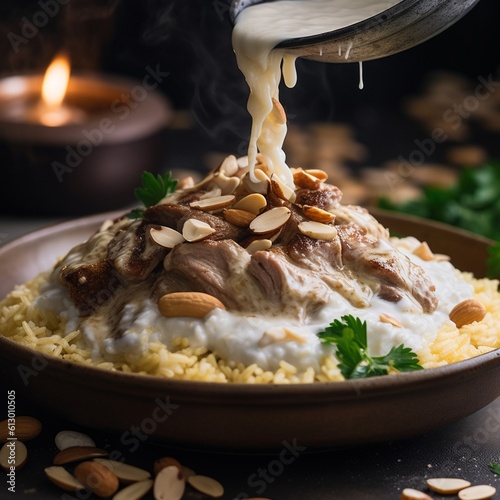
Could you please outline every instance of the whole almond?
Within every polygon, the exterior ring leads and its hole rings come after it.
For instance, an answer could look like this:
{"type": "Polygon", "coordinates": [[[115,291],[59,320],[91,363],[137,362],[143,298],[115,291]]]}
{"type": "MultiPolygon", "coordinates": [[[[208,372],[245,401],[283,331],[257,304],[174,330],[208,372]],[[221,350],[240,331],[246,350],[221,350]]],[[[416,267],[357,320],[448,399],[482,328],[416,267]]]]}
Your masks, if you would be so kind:
{"type": "Polygon", "coordinates": [[[86,488],[76,477],[75,477],[67,471],[64,467],[60,466],[51,466],[44,469],[45,474],[51,482],[60,488],[66,491],[78,491],[86,488]]]}
{"type": "Polygon", "coordinates": [[[145,480],[131,484],[118,492],[113,496],[113,500],[140,500],[152,489],[153,485],[153,479],[149,479],[145,480]]]}
{"type": "Polygon", "coordinates": [[[9,437],[15,437],[20,440],[25,441],[33,439],[39,435],[42,429],[42,424],[38,419],[28,416],[18,416],[13,419],[6,419],[0,422],[0,442],[6,442],[9,437]]]}
{"type": "Polygon", "coordinates": [[[426,481],[429,488],[433,491],[443,494],[456,494],[461,490],[471,486],[471,482],[458,478],[431,478],[426,481]]]}
{"type": "Polygon", "coordinates": [[[106,451],[95,447],[85,446],[73,446],[63,450],[56,454],[53,461],[54,465],[62,465],[68,463],[99,457],[104,457],[108,455],[106,451]]]}
{"type": "Polygon", "coordinates": [[[452,310],[449,315],[450,320],[454,322],[458,328],[459,328],[477,321],[478,322],[483,320],[486,315],[487,311],[484,305],[475,299],[467,299],[456,305],[452,310]]]}
{"type": "Polygon", "coordinates": [[[122,482],[126,484],[142,481],[149,479],[151,475],[148,471],[125,463],[108,459],[96,458],[94,461],[106,467],[114,473],[118,478],[122,482]]]}
{"type": "Polygon", "coordinates": [[[61,451],[68,448],[76,446],[85,447],[95,447],[95,443],[92,438],[86,434],[76,431],[67,430],[63,430],[58,433],[55,437],[55,443],[58,449],[61,451]]]}
{"type": "Polygon", "coordinates": [[[402,492],[400,499],[403,500],[432,500],[432,497],[431,497],[425,493],[415,489],[409,488],[405,488],[402,492]]]}
{"type": "Polygon", "coordinates": [[[184,494],[185,488],[185,480],[182,472],[177,467],[172,465],[164,468],[159,472],[154,481],[154,487],[153,491],[155,500],[180,500],[184,494]]]}
{"type": "Polygon", "coordinates": [[[75,477],[86,487],[99,497],[105,498],[114,494],[119,489],[119,481],[117,476],[105,466],[94,461],[88,461],[78,464],[74,471],[75,477]]]}
{"type": "Polygon", "coordinates": [[[174,466],[178,468],[181,472],[183,472],[183,468],[180,462],[175,459],[176,458],[168,457],[163,457],[161,458],[156,460],[154,463],[153,470],[154,468],[154,474],[156,475],[163,469],[170,466],[174,466]]]}
{"type": "Polygon", "coordinates": [[[10,471],[12,466],[16,471],[22,468],[25,464],[27,460],[28,455],[26,447],[22,441],[17,440],[15,441],[10,441],[4,444],[0,450],[0,467],[6,472],[10,471]]]}
{"type": "Polygon", "coordinates": [[[158,303],[159,312],[166,317],[185,317],[202,318],[216,308],[225,309],[225,305],[215,297],[206,293],[198,292],[173,292],[162,296],[158,303]]]}

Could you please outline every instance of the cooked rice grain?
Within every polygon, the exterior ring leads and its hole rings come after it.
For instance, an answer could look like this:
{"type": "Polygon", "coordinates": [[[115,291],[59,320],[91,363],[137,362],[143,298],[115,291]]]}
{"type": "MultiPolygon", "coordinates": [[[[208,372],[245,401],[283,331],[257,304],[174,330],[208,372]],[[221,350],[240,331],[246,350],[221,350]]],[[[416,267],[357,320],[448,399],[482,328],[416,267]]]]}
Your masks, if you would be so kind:
{"type": "MultiPolygon", "coordinates": [[[[276,372],[266,371],[255,364],[247,365],[223,360],[203,347],[191,348],[187,338],[174,339],[172,352],[161,342],[152,342],[148,348],[148,352],[141,356],[129,354],[114,362],[102,359],[93,359],[79,330],[65,334],[65,321],[49,311],[38,310],[34,306],[34,301],[38,294],[39,287],[47,280],[48,273],[43,273],[25,285],[17,286],[0,304],[0,331],[2,335],[45,354],[51,355],[73,362],[90,365],[105,369],[177,379],[216,382],[235,382],[255,384],[285,384],[342,381],[343,377],[333,356],[329,355],[322,360],[320,373],[316,373],[310,366],[304,373],[299,373],[296,367],[282,360],[276,372]]],[[[462,273],[463,278],[474,286],[476,299],[485,305],[488,313],[482,322],[470,324],[458,329],[450,321],[439,330],[433,343],[417,353],[424,368],[441,366],[473,357],[500,347],[500,298],[497,281],[484,279],[476,280],[470,274],[462,273]]]]}

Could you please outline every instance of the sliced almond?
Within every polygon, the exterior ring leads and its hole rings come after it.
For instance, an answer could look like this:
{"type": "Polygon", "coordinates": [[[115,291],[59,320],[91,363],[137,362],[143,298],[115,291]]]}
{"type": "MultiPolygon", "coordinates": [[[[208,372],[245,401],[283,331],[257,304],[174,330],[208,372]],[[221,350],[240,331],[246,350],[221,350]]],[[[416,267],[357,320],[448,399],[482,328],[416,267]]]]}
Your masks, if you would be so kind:
{"type": "Polygon", "coordinates": [[[315,177],[321,181],[319,182],[324,182],[328,179],[328,175],[324,170],[318,169],[306,169],[305,172],[315,177]]]}
{"type": "Polygon", "coordinates": [[[298,228],[301,233],[311,238],[319,240],[327,240],[327,241],[335,239],[337,236],[337,230],[335,226],[313,221],[303,221],[298,224],[298,228]]]}
{"type": "Polygon", "coordinates": [[[227,176],[232,176],[236,174],[240,167],[239,166],[236,157],[233,155],[228,155],[223,161],[219,168],[221,172],[222,172],[227,176]]]}
{"type": "Polygon", "coordinates": [[[282,105],[278,100],[273,97],[272,99],[273,107],[273,108],[270,114],[271,119],[276,123],[284,125],[287,122],[286,113],[282,105]]]}
{"type": "Polygon", "coordinates": [[[487,311],[484,305],[475,299],[467,299],[456,305],[452,310],[449,315],[450,320],[454,322],[458,328],[459,328],[477,321],[478,322],[483,320],[486,315],[487,311]]]}
{"type": "Polygon", "coordinates": [[[415,489],[409,488],[405,488],[402,492],[400,499],[403,500],[432,500],[432,497],[431,497],[425,493],[415,489]]]}
{"type": "Polygon", "coordinates": [[[152,489],[153,485],[153,479],[149,479],[138,482],[132,484],[123,489],[118,492],[113,496],[113,500],[140,500],[152,489]]]}
{"type": "Polygon", "coordinates": [[[250,175],[250,172],[244,176],[243,180],[243,184],[247,190],[253,193],[267,194],[270,183],[270,180],[266,173],[259,169],[254,169],[254,176],[257,181],[253,181],[250,175]]]}
{"type": "Polygon", "coordinates": [[[64,467],[58,466],[51,466],[44,469],[45,474],[51,482],[60,488],[66,491],[78,491],[86,488],[76,477],[75,477],[67,471],[64,467]]]}
{"type": "Polygon", "coordinates": [[[434,260],[435,257],[433,253],[427,243],[428,242],[422,242],[413,252],[413,254],[425,261],[430,261],[434,260]]]}
{"type": "Polygon", "coordinates": [[[225,306],[215,297],[206,293],[196,292],[174,292],[162,296],[158,303],[159,312],[166,317],[184,317],[203,318],[216,308],[225,309],[225,306]]]}
{"type": "Polygon", "coordinates": [[[122,462],[106,459],[97,458],[93,460],[103,465],[112,471],[118,478],[122,482],[126,484],[142,481],[149,479],[151,475],[148,471],[122,462]]]}
{"type": "Polygon", "coordinates": [[[195,184],[194,178],[191,176],[187,176],[179,181],[177,185],[177,189],[179,190],[186,189],[191,189],[195,184]]]}
{"type": "Polygon", "coordinates": [[[291,211],[286,207],[278,207],[262,213],[253,220],[250,225],[250,229],[257,234],[263,234],[272,232],[283,226],[289,219],[291,215],[291,211]]]}
{"type": "Polygon", "coordinates": [[[154,496],[155,500],[180,500],[184,494],[185,486],[185,480],[181,471],[175,466],[168,466],[159,472],[154,481],[154,496]]]}
{"type": "Polygon", "coordinates": [[[320,188],[321,181],[316,177],[305,171],[301,169],[297,169],[293,175],[294,183],[299,187],[305,189],[316,190],[320,188]]]}
{"type": "Polygon", "coordinates": [[[55,438],[55,443],[58,449],[61,451],[68,448],[76,446],[91,447],[95,447],[95,442],[91,437],[86,434],[76,431],[67,430],[63,430],[58,433],[55,438]]]}
{"type": "Polygon", "coordinates": [[[228,195],[233,194],[238,187],[241,181],[240,178],[234,176],[230,177],[221,172],[215,176],[212,182],[214,184],[220,188],[222,195],[228,195]]]}
{"type": "Polygon", "coordinates": [[[197,201],[191,202],[190,205],[193,208],[197,208],[206,211],[213,211],[222,209],[227,207],[231,205],[235,199],[235,195],[225,195],[209,198],[201,199],[197,201]]]}
{"type": "Polygon", "coordinates": [[[304,215],[313,221],[324,223],[329,223],[335,220],[335,215],[329,212],[318,207],[308,205],[304,205],[302,208],[304,215]]]}
{"type": "Polygon", "coordinates": [[[248,227],[251,222],[255,219],[256,215],[251,213],[244,210],[234,209],[228,209],[224,210],[224,219],[239,227],[248,227]]]}
{"type": "Polygon", "coordinates": [[[159,245],[169,249],[173,248],[177,245],[183,243],[185,240],[182,234],[175,230],[171,228],[164,226],[160,226],[160,229],[154,228],[150,228],[150,235],[153,240],[159,245]]]}
{"type": "Polygon", "coordinates": [[[461,490],[458,494],[459,500],[486,500],[492,498],[496,493],[496,489],[489,485],[478,485],[470,487],[461,490]]]}
{"type": "Polygon", "coordinates": [[[156,475],[163,469],[169,466],[174,466],[178,468],[182,473],[183,471],[183,467],[179,461],[178,462],[175,458],[169,457],[163,457],[159,459],[157,459],[154,463],[154,467],[153,465],[155,475],[156,475]]]}
{"type": "Polygon", "coordinates": [[[18,416],[12,419],[6,419],[0,422],[0,442],[6,442],[8,438],[16,437],[18,440],[27,441],[33,439],[40,434],[42,427],[41,422],[36,418],[28,416],[18,416]]]}
{"type": "Polygon", "coordinates": [[[379,318],[381,322],[387,323],[399,328],[403,328],[403,326],[400,321],[393,317],[387,314],[383,313],[381,314],[380,314],[379,318]]]}
{"type": "Polygon", "coordinates": [[[471,486],[470,482],[462,479],[456,478],[432,478],[425,481],[430,489],[438,493],[445,494],[455,494],[462,490],[471,486]]]}
{"type": "Polygon", "coordinates": [[[195,475],[188,478],[188,483],[199,492],[203,493],[208,496],[215,498],[221,497],[224,493],[224,489],[221,483],[212,478],[206,476],[200,475],[195,475]]]}
{"type": "Polygon", "coordinates": [[[272,247],[273,243],[271,240],[267,239],[260,239],[252,241],[246,248],[246,251],[251,255],[252,255],[258,251],[263,251],[267,250],[272,247]]]}
{"type": "Polygon", "coordinates": [[[27,449],[23,442],[18,440],[13,441],[9,441],[4,444],[0,450],[0,467],[6,472],[10,471],[13,466],[16,471],[22,468],[25,464],[27,460],[28,456],[27,449]]]}
{"type": "Polygon", "coordinates": [[[205,199],[210,198],[217,197],[222,195],[222,190],[218,186],[214,187],[200,196],[200,199],[205,199]]]}
{"type": "Polygon", "coordinates": [[[195,219],[190,218],[186,221],[183,226],[182,235],[184,239],[190,242],[194,242],[199,241],[204,239],[215,232],[215,229],[208,224],[202,221],[195,219]]]}
{"type": "Polygon", "coordinates": [[[273,174],[270,181],[271,183],[271,188],[274,194],[279,198],[283,200],[289,201],[293,203],[296,199],[296,195],[294,189],[287,185],[279,179],[279,177],[273,174]]]}
{"type": "Polygon", "coordinates": [[[86,461],[77,465],[74,471],[74,475],[82,484],[96,495],[102,498],[108,497],[114,494],[119,488],[119,481],[116,475],[105,466],[94,461],[86,461]]]}
{"type": "Polygon", "coordinates": [[[91,458],[104,457],[108,455],[106,451],[95,447],[87,446],[71,446],[73,447],[66,448],[55,455],[53,462],[56,465],[60,465],[73,462],[89,459],[91,458]]]}
{"type": "Polygon", "coordinates": [[[246,196],[240,200],[232,208],[249,212],[255,215],[259,215],[261,211],[265,209],[267,205],[267,200],[262,194],[258,193],[253,193],[246,196]]]}

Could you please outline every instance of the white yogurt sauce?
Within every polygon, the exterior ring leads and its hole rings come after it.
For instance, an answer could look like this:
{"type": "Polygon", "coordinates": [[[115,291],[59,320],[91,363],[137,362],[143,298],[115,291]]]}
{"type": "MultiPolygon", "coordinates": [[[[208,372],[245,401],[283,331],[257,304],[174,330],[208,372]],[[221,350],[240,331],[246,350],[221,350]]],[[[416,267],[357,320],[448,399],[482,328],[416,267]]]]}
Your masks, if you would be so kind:
{"type": "MultiPolygon", "coordinates": [[[[293,188],[293,178],[285,162],[285,155],[282,150],[283,141],[286,134],[286,124],[277,125],[270,115],[273,106],[272,98],[279,100],[279,87],[282,65],[285,84],[289,87],[293,87],[297,80],[294,65],[295,57],[286,54],[281,50],[273,50],[276,45],[287,39],[313,35],[346,27],[378,14],[400,2],[402,0],[280,0],[272,2],[255,5],[245,9],[238,15],[233,33],[233,46],[239,67],[243,73],[250,88],[248,110],[252,117],[252,126],[248,151],[249,162],[253,182],[258,182],[253,173],[258,150],[267,158],[271,172],[275,174],[284,182],[293,188]]],[[[347,61],[352,46],[352,42],[344,54],[347,61]]]]}
{"type": "MultiPolygon", "coordinates": [[[[277,370],[282,359],[298,368],[300,373],[310,367],[318,371],[324,356],[334,351],[333,347],[322,345],[316,335],[334,320],[348,314],[358,317],[367,322],[369,354],[386,355],[392,347],[402,344],[417,351],[433,342],[439,329],[449,321],[448,314],[456,304],[473,296],[473,287],[461,279],[457,270],[448,262],[424,261],[411,253],[420,243],[412,237],[395,241],[396,247],[424,269],[436,287],[436,295],[439,300],[438,309],[431,314],[425,314],[415,309],[410,301],[389,302],[373,296],[369,308],[355,308],[339,294],[332,293],[328,303],[310,323],[304,324],[281,317],[258,317],[216,310],[203,320],[184,318],[166,318],[160,315],[156,304],[148,298],[143,303],[141,312],[122,338],[99,340],[100,336],[91,323],[83,320],[81,326],[88,345],[94,356],[112,359],[115,354],[130,353],[141,356],[150,342],[160,341],[171,347],[175,338],[186,337],[193,347],[204,346],[228,361],[248,365],[255,363],[265,370],[277,370]],[[286,327],[297,335],[301,341],[263,342],[265,332],[277,327],[286,327]],[[388,314],[399,320],[404,328],[398,328],[380,321],[380,313],[388,314]]],[[[71,303],[66,290],[53,281],[45,287],[42,294],[37,300],[37,307],[49,309],[65,317],[68,322],[68,334],[80,321],[76,308],[71,303]]]]}

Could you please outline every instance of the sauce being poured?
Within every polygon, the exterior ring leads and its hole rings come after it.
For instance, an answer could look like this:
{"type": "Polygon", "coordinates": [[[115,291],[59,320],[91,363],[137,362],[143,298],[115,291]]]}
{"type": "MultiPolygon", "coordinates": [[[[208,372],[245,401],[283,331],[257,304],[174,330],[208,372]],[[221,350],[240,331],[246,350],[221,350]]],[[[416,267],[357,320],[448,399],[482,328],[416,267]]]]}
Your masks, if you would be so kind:
{"type": "MultiPolygon", "coordinates": [[[[251,180],[258,183],[254,170],[258,151],[265,156],[270,172],[291,188],[294,186],[292,174],[285,162],[286,158],[282,148],[287,128],[285,123],[276,119],[276,113],[272,113],[273,109],[273,99],[279,102],[279,86],[282,71],[285,84],[289,87],[296,85],[295,57],[273,47],[287,39],[314,35],[346,27],[381,13],[402,0],[280,0],[272,2],[255,5],[245,9],[238,15],[233,33],[233,46],[239,66],[250,88],[248,110],[253,119],[248,152],[251,180]]],[[[347,61],[352,43],[345,50],[345,57],[347,61]]],[[[340,45],[338,53],[343,53],[340,45]]]]}

